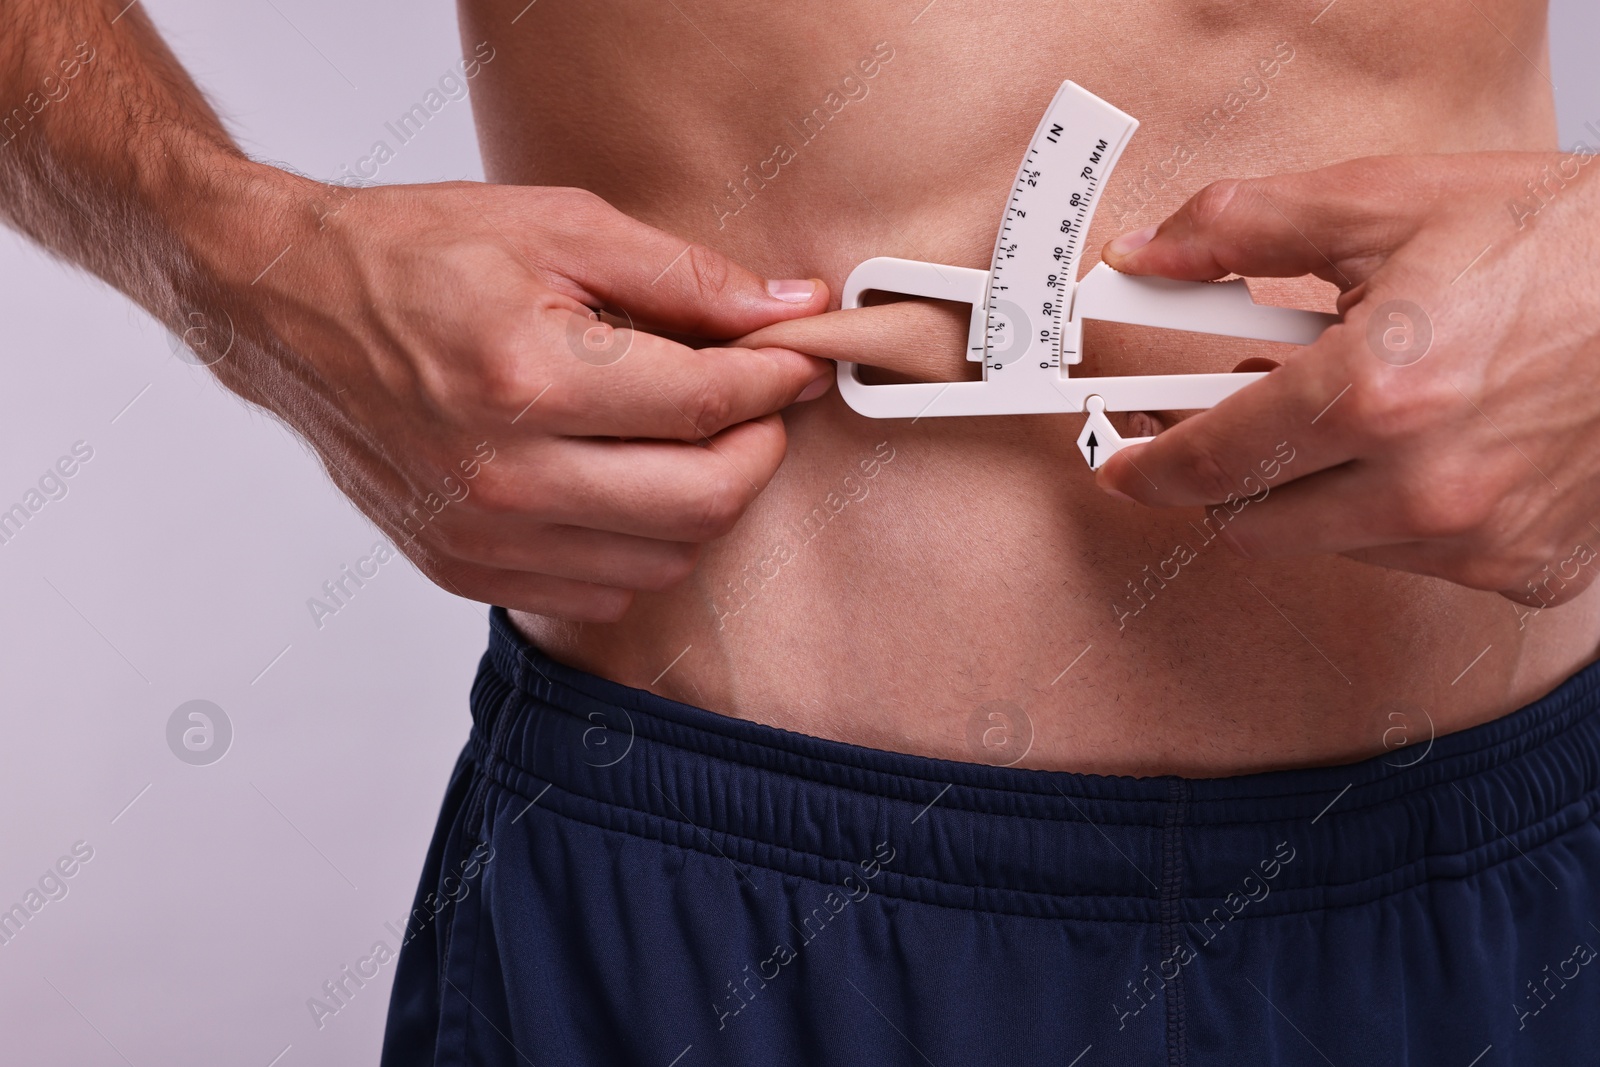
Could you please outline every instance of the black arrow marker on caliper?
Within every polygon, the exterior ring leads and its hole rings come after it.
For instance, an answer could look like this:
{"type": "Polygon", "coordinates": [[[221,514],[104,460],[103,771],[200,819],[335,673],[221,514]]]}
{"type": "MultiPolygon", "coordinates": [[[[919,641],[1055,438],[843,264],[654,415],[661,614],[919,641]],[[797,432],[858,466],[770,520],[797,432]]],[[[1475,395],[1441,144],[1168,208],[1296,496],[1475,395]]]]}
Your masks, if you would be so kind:
{"type": "Polygon", "coordinates": [[[1089,453],[1089,465],[1092,470],[1097,469],[1094,458],[1094,454],[1098,444],[1096,435],[1091,431],[1086,443],[1089,453]]]}

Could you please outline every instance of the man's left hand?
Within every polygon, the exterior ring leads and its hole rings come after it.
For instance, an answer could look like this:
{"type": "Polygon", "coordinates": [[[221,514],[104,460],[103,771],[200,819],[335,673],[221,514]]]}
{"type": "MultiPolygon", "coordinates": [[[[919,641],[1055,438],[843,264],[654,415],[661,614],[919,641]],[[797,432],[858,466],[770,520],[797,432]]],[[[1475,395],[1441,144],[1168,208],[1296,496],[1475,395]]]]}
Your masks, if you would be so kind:
{"type": "Polygon", "coordinates": [[[1573,598],[1597,577],[1600,521],[1600,192],[1587,157],[1535,153],[1367,158],[1310,172],[1217,183],[1205,188],[1158,228],[1111,241],[1103,257],[1119,271],[1181,279],[1315,275],[1339,286],[1342,321],[1261,381],[1107,462],[1097,477],[1101,487],[1150,506],[1212,505],[1262,492],[1262,471],[1279,469],[1266,497],[1238,510],[1225,528],[1242,556],[1259,559],[1331,553],[1496,592],[1523,603],[1546,606],[1573,598]],[[1291,463],[1267,465],[1284,441],[1293,450],[1291,463]]]}

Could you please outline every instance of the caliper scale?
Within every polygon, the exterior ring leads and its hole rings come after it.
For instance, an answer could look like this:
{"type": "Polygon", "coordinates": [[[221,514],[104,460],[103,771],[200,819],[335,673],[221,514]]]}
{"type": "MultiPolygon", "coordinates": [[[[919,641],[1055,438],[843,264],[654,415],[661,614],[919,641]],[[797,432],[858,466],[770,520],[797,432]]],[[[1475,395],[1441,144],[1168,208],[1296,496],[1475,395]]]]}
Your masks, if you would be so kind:
{"type": "Polygon", "coordinates": [[[1121,448],[1151,439],[1121,437],[1104,414],[1108,411],[1153,411],[1208,408],[1264,375],[1251,373],[1071,377],[1068,369],[1082,361],[1082,323],[1089,319],[1304,345],[1313,342],[1338,316],[1255,304],[1243,279],[1220,283],[1184,282],[1119,274],[1101,262],[1078,283],[1078,265],[1096,204],[1138,121],[1070,81],[1063,83],[1040,123],[1019,168],[987,271],[886,257],[863,261],[847,278],[842,299],[844,308],[856,308],[867,290],[951,300],[972,304],[967,358],[982,363],[982,381],[865,385],[850,362],[837,365],[840,394],[856,412],[876,418],[1088,412],[1078,444],[1093,469],[1121,448]]]}

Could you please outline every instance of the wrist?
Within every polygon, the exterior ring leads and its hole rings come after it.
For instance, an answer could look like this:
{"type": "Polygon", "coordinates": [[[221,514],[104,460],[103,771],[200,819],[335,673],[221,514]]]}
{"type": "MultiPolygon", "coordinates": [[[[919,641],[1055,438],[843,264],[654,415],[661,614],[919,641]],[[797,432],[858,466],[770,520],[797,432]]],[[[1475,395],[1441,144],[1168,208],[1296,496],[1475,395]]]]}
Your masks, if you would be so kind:
{"type": "Polygon", "coordinates": [[[280,322],[289,287],[306,287],[305,259],[318,233],[318,218],[313,206],[331,187],[227,150],[212,152],[190,151],[140,184],[142,201],[150,207],[160,262],[148,264],[155,300],[140,300],[183,341],[224,387],[251,402],[283,414],[294,390],[290,383],[306,377],[302,357],[283,334],[280,322]]]}
{"type": "Polygon", "coordinates": [[[163,270],[178,303],[209,300],[251,288],[292,247],[317,227],[310,205],[325,187],[319,183],[231,152],[200,155],[156,178],[156,188],[148,190],[148,202],[155,204],[160,228],[172,236],[179,254],[163,270]]]}

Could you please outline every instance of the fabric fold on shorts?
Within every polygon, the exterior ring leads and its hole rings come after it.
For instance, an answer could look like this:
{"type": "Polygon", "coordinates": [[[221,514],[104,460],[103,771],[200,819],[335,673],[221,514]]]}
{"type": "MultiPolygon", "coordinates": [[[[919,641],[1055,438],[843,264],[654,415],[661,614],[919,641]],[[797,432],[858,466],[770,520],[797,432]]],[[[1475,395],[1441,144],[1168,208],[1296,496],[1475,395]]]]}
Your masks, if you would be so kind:
{"type": "Polygon", "coordinates": [[[1385,755],[1348,765],[1207,779],[1105,776],[987,766],[890,753],[805,736],[687,706],[559,664],[527,644],[498,610],[474,697],[474,755],[502,785],[576,819],[812,879],[835,880],[889,835],[903,857],[879,891],[932,903],[1051,917],[1160,921],[1164,845],[1180,825],[1183,907],[1201,914],[1241,889],[1241,879],[1264,861],[1293,852],[1252,914],[1265,915],[1360,904],[1432,879],[1462,877],[1536,849],[1541,842],[1595,817],[1600,784],[1600,718],[1590,712],[1600,681],[1600,664],[1592,665],[1534,704],[1490,723],[1442,737],[1419,737],[1385,755]],[[528,700],[538,703],[539,715],[520,712],[528,700]]]}

